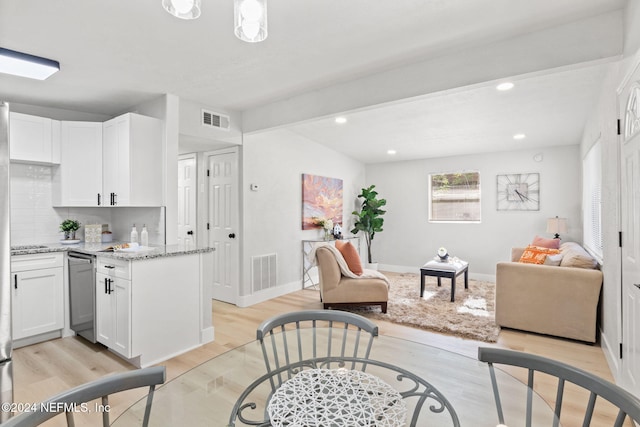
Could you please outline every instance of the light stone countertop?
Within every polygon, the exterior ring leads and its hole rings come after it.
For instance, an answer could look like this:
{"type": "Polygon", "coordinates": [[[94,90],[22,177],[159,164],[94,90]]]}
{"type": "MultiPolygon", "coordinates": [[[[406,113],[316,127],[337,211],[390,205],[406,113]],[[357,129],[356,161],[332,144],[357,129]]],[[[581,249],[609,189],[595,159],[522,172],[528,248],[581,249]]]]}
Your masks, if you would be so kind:
{"type": "Polygon", "coordinates": [[[171,256],[177,256],[201,253],[213,252],[215,248],[196,245],[154,245],[149,247],[150,249],[144,249],[133,252],[101,252],[114,245],[123,242],[97,243],[88,243],[80,242],[80,243],[69,245],[58,243],[52,243],[37,245],[20,245],[12,246],[11,255],[23,255],[56,252],[79,252],[106,258],[126,260],[132,261],[150,259],[171,256]]]}

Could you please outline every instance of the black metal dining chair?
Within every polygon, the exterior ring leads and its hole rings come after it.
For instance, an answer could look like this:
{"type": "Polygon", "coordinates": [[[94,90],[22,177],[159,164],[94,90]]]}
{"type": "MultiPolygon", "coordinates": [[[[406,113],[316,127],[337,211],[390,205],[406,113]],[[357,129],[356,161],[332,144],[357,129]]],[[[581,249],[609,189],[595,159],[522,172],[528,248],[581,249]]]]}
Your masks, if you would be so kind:
{"type": "Polygon", "coordinates": [[[28,412],[24,412],[2,423],[2,427],[35,427],[56,416],[63,412],[66,414],[67,426],[71,427],[75,426],[74,412],[84,412],[94,408],[82,405],[101,397],[103,427],[107,427],[111,424],[109,420],[108,399],[109,395],[131,389],[149,387],[144,417],[141,426],[148,426],[151,408],[155,386],[165,382],[166,371],[164,366],[157,366],[112,375],[89,382],[63,392],[30,407],[28,412]]]}
{"type": "MultiPolygon", "coordinates": [[[[588,391],[589,398],[586,403],[583,421],[583,427],[591,426],[594,419],[596,403],[599,398],[608,401],[617,408],[617,415],[612,426],[621,427],[627,418],[640,423],[640,400],[635,397],[620,387],[612,383],[583,370],[561,362],[540,356],[509,350],[494,348],[480,347],[478,351],[478,359],[488,364],[498,415],[499,424],[505,424],[503,409],[494,368],[494,364],[508,365],[523,368],[528,371],[526,413],[526,427],[532,426],[534,382],[537,373],[543,373],[557,378],[557,388],[554,405],[554,427],[559,425],[566,385],[572,384],[588,391]]],[[[603,425],[599,419],[597,426],[603,425]]]]}
{"type": "MultiPolygon", "coordinates": [[[[378,335],[378,328],[376,324],[361,316],[353,313],[335,310],[304,310],[278,315],[264,321],[257,329],[257,339],[261,345],[266,369],[268,373],[297,362],[324,357],[348,357],[365,359],[369,358],[374,338],[378,335]],[[304,328],[308,330],[303,333],[304,328]]],[[[273,388],[295,375],[298,371],[286,370],[286,376],[281,372],[277,377],[277,383],[271,378],[273,388]]],[[[366,370],[366,364],[361,364],[361,370],[366,370]]],[[[351,369],[355,369],[355,362],[352,362],[351,369]]]]}

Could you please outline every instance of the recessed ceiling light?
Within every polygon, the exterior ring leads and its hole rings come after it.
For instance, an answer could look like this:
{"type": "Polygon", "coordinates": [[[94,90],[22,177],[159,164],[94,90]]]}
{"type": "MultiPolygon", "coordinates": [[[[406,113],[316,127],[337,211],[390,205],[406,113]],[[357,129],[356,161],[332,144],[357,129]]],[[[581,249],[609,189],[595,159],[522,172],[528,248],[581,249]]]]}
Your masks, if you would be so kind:
{"type": "Polygon", "coordinates": [[[515,85],[511,82],[505,82],[496,86],[496,89],[500,91],[506,91],[511,90],[514,86],[515,85]]]}
{"type": "Polygon", "coordinates": [[[347,121],[346,117],[336,117],[335,120],[335,122],[339,124],[343,124],[347,122],[347,121]]]}
{"type": "Polygon", "coordinates": [[[518,133],[513,135],[513,139],[517,140],[521,140],[527,137],[526,136],[526,135],[522,133],[518,133]]]}
{"type": "Polygon", "coordinates": [[[387,154],[391,155],[395,155],[396,154],[396,150],[390,149],[387,152],[387,154]]]}

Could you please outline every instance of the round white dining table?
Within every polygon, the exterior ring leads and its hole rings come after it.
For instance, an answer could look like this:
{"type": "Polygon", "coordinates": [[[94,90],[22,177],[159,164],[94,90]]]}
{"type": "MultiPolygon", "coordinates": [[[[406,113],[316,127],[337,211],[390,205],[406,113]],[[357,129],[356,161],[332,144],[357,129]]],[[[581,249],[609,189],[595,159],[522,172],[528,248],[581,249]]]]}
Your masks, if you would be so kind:
{"type": "MultiPolygon", "coordinates": [[[[260,342],[254,341],[215,357],[173,379],[155,390],[149,425],[158,427],[169,426],[228,426],[231,414],[238,399],[249,386],[266,373],[260,342]]],[[[444,396],[455,410],[461,426],[476,427],[495,427],[499,424],[488,366],[472,358],[431,346],[389,336],[377,336],[369,358],[388,364],[395,365],[425,380],[444,396]]],[[[511,426],[524,425],[526,406],[527,386],[510,375],[496,369],[506,423],[511,426]]],[[[140,426],[144,415],[146,399],[142,399],[126,410],[111,424],[115,427],[140,426]]],[[[263,388],[256,388],[255,409],[248,409],[258,417],[268,417],[268,403],[274,392],[266,381],[263,388]]],[[[553,425],[553,411],[541,397],[534,393],[534,425],[553,425]]],[[[432,414],[425,403],[416,426],[452,426],[451,417],[446,414],[432,414]]],[[[381,378],[393,386],[394,377],[381,378]]],[[[235,426],[249,425],[235,419],[235,426]]],[[[368,367],[367,372],[377,375],[377,371],[368,367]]]]}

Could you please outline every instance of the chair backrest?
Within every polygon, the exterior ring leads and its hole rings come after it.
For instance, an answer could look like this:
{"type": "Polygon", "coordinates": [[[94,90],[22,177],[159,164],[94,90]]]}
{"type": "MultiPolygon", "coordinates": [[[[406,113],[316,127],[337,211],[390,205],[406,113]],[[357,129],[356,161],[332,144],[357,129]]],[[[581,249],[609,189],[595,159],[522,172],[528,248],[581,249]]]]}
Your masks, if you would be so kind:
{"type": "MultiPolygon", "coordinates": [[[[33,427],[37,426],[65,411],[68,426],[73,427],[75,423],[73,416],[74,412],[83,412],[82,404],[101,398],[103,408],[108,408],[108,396],[121,391],[143,387],[149,387],[144,418],[142,425],[146,427],[148,424],[155,386],[165,382],[166,373],[164,366],[157,366],[108,376],[70,389],[33,406],[29,412],[24,412],[3,423],[1,427],[33,427]]],[[[103,427],[110,426],[108,409],[102,411],[103,427]]]]}
{"type": "Polygon", "coordinates": [[[319,284],[322,298],[324,291],[328,291],[338,286],[339,283],[342,277],[341,271],[335,256],[331,250],[325,247],[319,247],[316,251],[316,259],[318,267],[319,280],[319,284]]]}
{"type": "MultiPolygon", "coordinates": [[[[267,373],[297,362],[324,357],[349,357],[367,359],[370,353],[374,337],[378,336],[378,328],[376,324],[361,316],[352,313],[334,310],[305,310],[278,315],[264,321],[257,329],[257,338],[261,345],[267,373]]],[[[286,380],[297,372],[287,371],[286,380]]],[[[283,375],[278,375],[278,385],[283,382],[283,375]]],[[[351,369],[355,369],[355,363],[352,363],[351,369]]],[[[361,369],[365,369],[367,365],[363,365],[361,369]]]]}
{"type": "MultiPolygon", "coordinates": [[[[559,425],[566,383],[575,385],[588,391],[589,397],[585,407],[583,426],[590,426],[595,412],[597,398],[604,399],[618,408],[616,418],[611,425],[615,427],[621,427],[627,417],[640,423],[640,401],[635,397],[620,387],[612,383],[583,370],[561,362],[535,355],[509,350],[480,347],[478,354],[478,360],[488,363],[500,424],[505,424],[504,416],[496,377],[493,365],[498,364],[509,365],[524,368],[528,370],[526,417],[526,426],[532,426],[532,408],[534,381],[534,373],[539,372],[558,378],[554,409],[554,427],[559,425]]],[[[602,426],[600,419],[597,425],[602,426]]]]}

